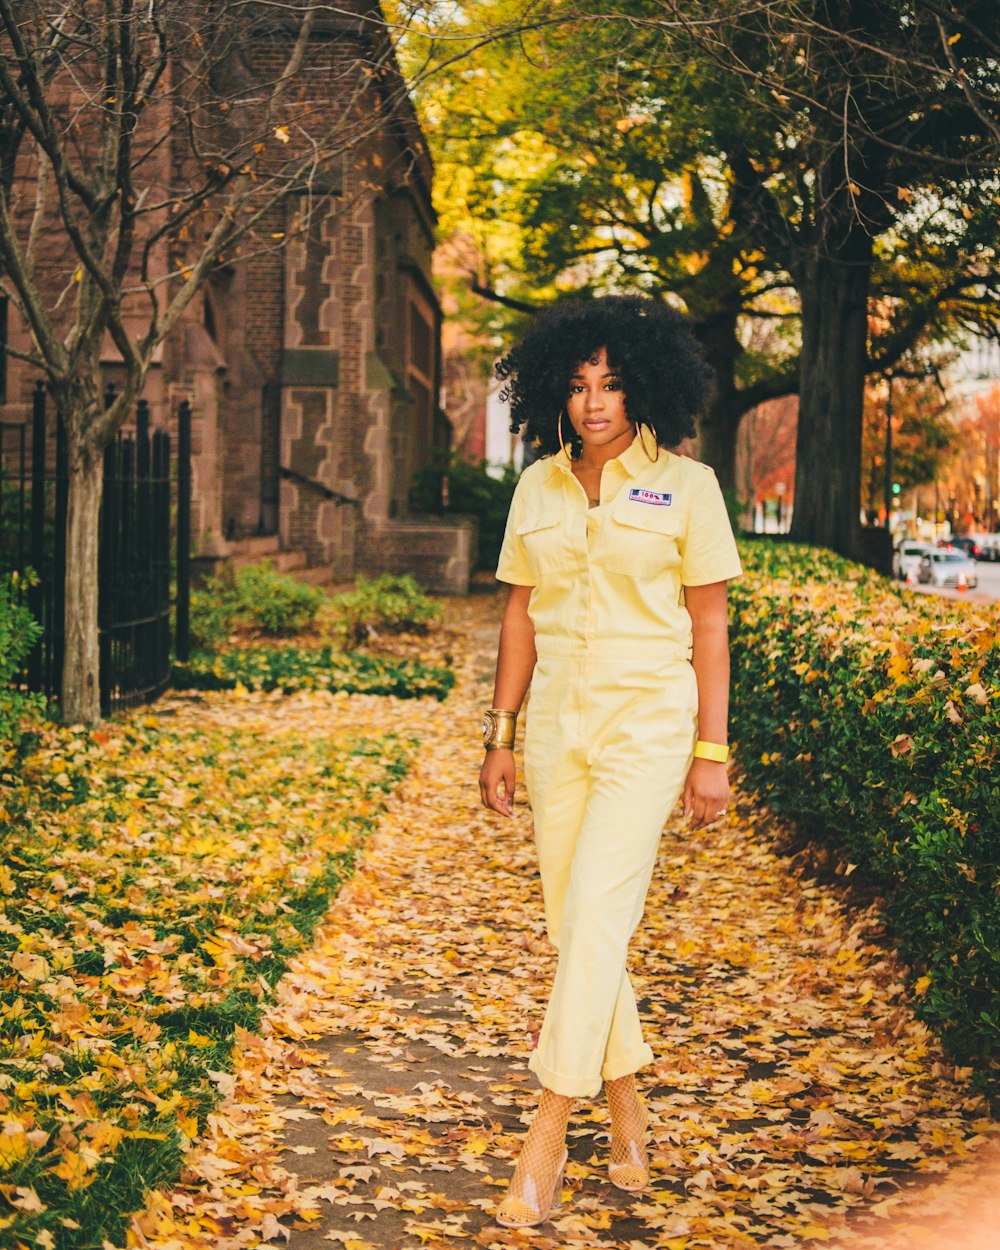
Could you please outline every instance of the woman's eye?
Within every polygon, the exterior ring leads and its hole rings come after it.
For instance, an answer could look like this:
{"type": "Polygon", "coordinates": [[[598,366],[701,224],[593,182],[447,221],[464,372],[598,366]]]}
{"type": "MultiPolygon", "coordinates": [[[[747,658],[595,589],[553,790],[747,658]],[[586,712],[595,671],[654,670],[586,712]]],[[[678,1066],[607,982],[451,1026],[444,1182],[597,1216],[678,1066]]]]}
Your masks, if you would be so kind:
{"type": "Polygon", "coordinates": [[[620,390],[622,389],[622,385],[621,381],[616,379],[607,383],[606,389],[614,391],[620,390]]]}

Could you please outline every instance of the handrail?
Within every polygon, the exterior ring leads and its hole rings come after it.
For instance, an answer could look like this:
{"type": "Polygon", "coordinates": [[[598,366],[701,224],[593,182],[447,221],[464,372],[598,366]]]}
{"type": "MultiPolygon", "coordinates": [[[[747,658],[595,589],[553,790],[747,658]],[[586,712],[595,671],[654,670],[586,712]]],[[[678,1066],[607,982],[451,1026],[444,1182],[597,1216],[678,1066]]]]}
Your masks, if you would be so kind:
{"type": "Polygon", "coordinates": [[[339,504],[346,504],[359,506],[361,502],[357,496],[350,496],[332,489],[324,484],[301,473],[289,467],[281,465],[278,470],[281,477],[311,488],[321,494],[326,499],[335,501],[339,504]]]}

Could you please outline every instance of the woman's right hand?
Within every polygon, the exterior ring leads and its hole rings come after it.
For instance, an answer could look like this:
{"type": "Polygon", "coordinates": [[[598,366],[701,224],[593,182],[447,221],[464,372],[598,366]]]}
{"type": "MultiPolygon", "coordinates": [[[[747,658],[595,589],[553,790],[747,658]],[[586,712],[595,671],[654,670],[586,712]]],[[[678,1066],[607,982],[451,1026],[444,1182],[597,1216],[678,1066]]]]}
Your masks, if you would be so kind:
{"type": "Polygon", "coordinates": [[[486,752],[479,779],[481,795],[484,806],[503,815],[513,816],[516,770],[513,750],[507,749],[493,749],[486,752]]]}

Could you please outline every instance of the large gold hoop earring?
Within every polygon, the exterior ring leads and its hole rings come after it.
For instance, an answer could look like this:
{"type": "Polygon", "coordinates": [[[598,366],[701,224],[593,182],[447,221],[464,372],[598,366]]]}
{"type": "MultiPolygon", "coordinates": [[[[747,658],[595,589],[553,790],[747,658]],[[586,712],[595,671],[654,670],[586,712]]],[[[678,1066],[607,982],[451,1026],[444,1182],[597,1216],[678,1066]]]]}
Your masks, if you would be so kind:
{"type": "MultiPolygon", "coordinates": [[[[636,422],[636,434],[647,457],[651,462],[655,462],[657,456],[650,456],[643,437],[643,426],[641,422],[636,422]]],[[[657,449],[657,454],[658,456],[658,447],[657,449]]]]}
{"type": "Polygon", "coordinates": [[[568,448],[564,440],[562,428],[562,411],[560,411],[557,424],[557,434],[561,450],[565,453],[568,459],[572,461],[573,458],[571,449],[568,448]]]}

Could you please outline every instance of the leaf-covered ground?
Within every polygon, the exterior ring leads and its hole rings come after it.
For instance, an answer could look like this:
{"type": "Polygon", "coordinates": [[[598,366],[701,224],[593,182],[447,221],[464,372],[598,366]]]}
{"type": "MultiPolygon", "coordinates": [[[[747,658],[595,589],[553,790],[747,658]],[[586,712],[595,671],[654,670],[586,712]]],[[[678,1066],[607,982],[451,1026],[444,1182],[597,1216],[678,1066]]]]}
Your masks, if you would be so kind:
{"type": "Polygon", "coordinates": [[[535,1096],[524,1063],[554,964],[543,932],[527,805],[508,823],[478,808],[478,712],[487,700],[498,603],[485,596],[451,609],[466,639],[458,687],[445,704],[364,702],[360,716],[372,736],[404,728],[423,740],[415,766],[384,812],[357,873],[279,987],[279,1000],[254,1035],[241,1030],[227,1098],[188,1157],[182,1186],[154,1197],[132,1226],[130,1244],[169,1250],[239,1246],[287,1238],[293,1250],[446,1247],[465,1245],[691,1250],[740,1250],[832,1244],[867,1250],[990,1248],[997,1244],[997,1122],[907,1007],[899,968],[881,940],[876,913],[852,911],[835,889],[803,878],[773,847],[768,828],[745,802],[720,826],[693,834],[678,820],[669,825],[632,966],[658,1062],[645,1076],[655,1144],[653,1185],[644,1196],[623,1195],[605,1180],[604,1107],[583,1102],[571,1126],[571,1162],[559,1216],[534,1232],[502,1230],[490,1220],[535,1096]]]}
{"type": "Polygon", "coordinates": [[[4,854],[0,872],[0,1246],[99,1247],[103,1238],[122,1235],[123,1217],[142,1204],[146,1188],[175,1178],[184,1149],[227,1084],[234,1032],[256,1024],[291,955],[302,949],[352,864],[357,845],[405,769],[412,742],[382,710],[398,701],[307,692],[288,698],[242,693],[170,698],[145,712],[91,730],[51,727],[17,773],[0,766],[0,812],[4,854]]]}

